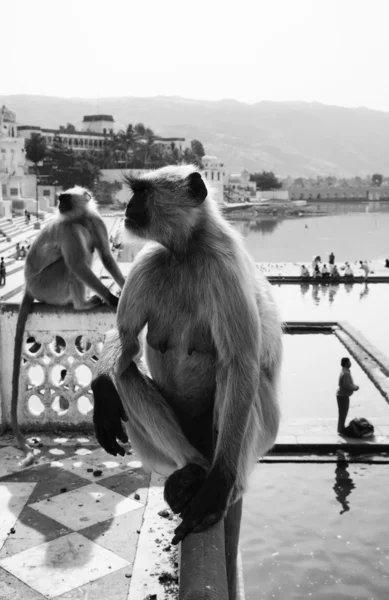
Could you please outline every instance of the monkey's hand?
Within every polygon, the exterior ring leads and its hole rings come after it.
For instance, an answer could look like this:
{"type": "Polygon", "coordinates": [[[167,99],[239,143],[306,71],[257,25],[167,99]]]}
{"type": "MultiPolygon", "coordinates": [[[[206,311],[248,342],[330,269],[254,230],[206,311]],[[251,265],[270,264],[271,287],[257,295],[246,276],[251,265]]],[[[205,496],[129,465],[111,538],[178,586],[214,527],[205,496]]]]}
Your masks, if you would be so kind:
{"type": "Polygon", "coordinates": [[[207,529],[223,519],[227,511],[230,490],[221,479],[211,474],[197,493],[181,514],[182,522],[176,529],[172,544],[175,545],[182,541],[189,533],[198,533],[207,529]]]}
{"type": "Polygon", "coordinates": [[[122,421],[127,421],[128,417],[125,411],[115,386],[113,382],[109,376],[102,374],[93,380],[91,386],[94,397],[93,421],[97,440],[106,452],[115,456],[119,454],[124,457],[126,451],[118,444],[117,439],[124,443],[128,443],[128,438],[123,429],[122,421]]]}

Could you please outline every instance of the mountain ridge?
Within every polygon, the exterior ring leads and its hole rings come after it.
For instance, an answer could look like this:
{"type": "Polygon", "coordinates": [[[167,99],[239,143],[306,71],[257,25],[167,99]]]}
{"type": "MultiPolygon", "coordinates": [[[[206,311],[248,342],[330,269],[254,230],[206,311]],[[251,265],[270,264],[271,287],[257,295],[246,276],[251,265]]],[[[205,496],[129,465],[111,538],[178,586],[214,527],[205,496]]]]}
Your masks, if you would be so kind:
{"type": "Polygon", "coordinates": [[[79,126],[85,114],[109,113],[113,115],[116,127],[123,128],[129,123],[142,122],[153,129],[157,135],[183,137],[200,140],[203,144],[207,154],[215,155],[224,163],[229,172],[238,172],[245,168],[251,171],[272,170],[279,176],[301,176],[332,175],[340,177],[365,176],[374,172],[388,174],[387,141],[389,137],[389,113],[364,107],[342,107],[315,102],[295,101],[278,102],[266,100],[250,104],[232,99],[225,99],[216,101],[185,98],[173,96],[101,98],[97,100],[82,98],[66,98],[27,94],[21,95],[0,96],[0,105],[4,104],[16,113],[17,123],[53,128],[70,123],[79,126]]]}

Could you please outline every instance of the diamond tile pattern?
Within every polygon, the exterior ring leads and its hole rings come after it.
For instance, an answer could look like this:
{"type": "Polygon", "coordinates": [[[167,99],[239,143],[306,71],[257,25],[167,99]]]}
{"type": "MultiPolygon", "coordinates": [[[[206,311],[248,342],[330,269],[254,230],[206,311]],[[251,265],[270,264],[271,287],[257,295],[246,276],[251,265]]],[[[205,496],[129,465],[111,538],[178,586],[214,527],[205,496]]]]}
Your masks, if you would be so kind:
{"type": "Polygon", "coordinates": [[[94,482],[99,481],[111,476],[141,469],[143,464],[131,455],[127,455],[124,457],[114,457],[107,454],[103,449],[100,448],[82,455],[77,449],[76,456],[63,459],[59,458],[57,464],[63,468],[79,476],[94,482]],[[101,472],[97,476],[96,472],[101,472]]]}
{"type": "Polygon", "coordinates": [[[140,502],[123,497],[123,496],[94,483],[87,486],[46,499],[30,505],[31,508],[77,531],[89,525],[93,525],[141,507],[140,502]]]}
{"type": "Polygon", "coordinates": [[[113,553],[90,541],[78,533],[73,533],[29,549],[0,561],[0,566],[34,589],[48,598],[54,598],[74,588],[105,575],[111,571],[128,566],[127,561],[118,557],[113,553]]]}
{"type": "Polygon", "coordinates": [[[23,456],[20,450],[10,445],[3,446],[0,440],[0,600],[39,600],[55,598],[62,600],[97,600],[114,596],[118,600],[127,600],[135,554],[148,491],[149,477],[135,455],[129,454],[122,458],[111,457],[87,439],[88,447],[80,448],[80,438],[74,448],[67,441],[65,455],[53,453],[53,446],[63,444],[62,440],[45,444],[36,455],[36,464],[23,470],[19,464],[23,456]]]}

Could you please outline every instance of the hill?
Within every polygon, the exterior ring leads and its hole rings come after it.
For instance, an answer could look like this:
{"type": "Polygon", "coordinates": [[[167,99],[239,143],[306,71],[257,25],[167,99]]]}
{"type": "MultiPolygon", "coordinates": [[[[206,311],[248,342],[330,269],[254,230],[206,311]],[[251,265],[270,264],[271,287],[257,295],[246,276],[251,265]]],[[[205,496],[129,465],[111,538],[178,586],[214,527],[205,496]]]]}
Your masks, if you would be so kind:
{"type": "Polygon", "coordinates": [[[142,122],[160,135],[185,137],[202,141],[207,154],[215,154],[224,162],[230,172],[236,172],[246,168],[250,171],[272,170],[279,176],[301,176],[334,175],[339,177],[362,176],[376,172],[389,175],[388,141],[389,137],[389,113],[362,108],[344,108],[317,103],[264,101],[251,105],[233,100],[207,101],[161,96],[149,98],[123,97],[96,100],[22,95],[0,96],[0,105],[5,104],[12,110],[16,112],[18,123],[56,128],[69,122],[79,127],[84,114],[104,113],[113,114],[117,126],[124,127],[129,123],[142,122]]]}

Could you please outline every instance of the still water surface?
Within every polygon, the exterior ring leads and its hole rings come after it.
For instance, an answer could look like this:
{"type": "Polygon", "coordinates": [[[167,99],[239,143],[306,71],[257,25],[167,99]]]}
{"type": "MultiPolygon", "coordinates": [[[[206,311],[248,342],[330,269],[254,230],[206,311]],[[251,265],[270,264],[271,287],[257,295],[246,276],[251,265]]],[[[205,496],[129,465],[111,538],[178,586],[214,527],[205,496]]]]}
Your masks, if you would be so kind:
{"type": "Polygon", "coordinates": [[[243,235],[248,249],[257,262],[278,262],[311,261],[313,256],[318,254],[327,261],[329,252],[334,251],[337,261],[373,260],[389,258],[389,203],[377,203],[338,204],[330,203],[314,205],[322,212],[329,213],[324,216],[307,216],[288,218],[266,215],[262,215],[256,219],[233,221],[232,215],[229,219],[243,235]]]}
{"type": "MultiPolygon", "coordinates": [[[[283,343],[284,347],[284,355],[279,392],[282,416],[282,424],[291,419],[337,419],[337,411],[336,394],[339,375],[341,358],[349,354],[341,342],[334,335],[316,334],[308,335],[285,335],[283,343]]],[[[389,422],[389,408],[386,401],[356,361],[352,360],[352,373],[354,381],[361,388],[351,396],[348,420],[364,415],[373,420],[383,418],[389,422]]]]}
{"type": "Polygon", "coordinates": [[[368,465],[339,462],[330,464],[261,464],[256,467],[256,474],[251,478],[248,492],[245,497],[240,542],[243,561],[246,600],[305,600],[312,597],[318,600],[367,599],[386,600],[389,596],[389,546],[387,530],[387,491],[389,484],[389,465],[368,465]]]}
{"type": "Polygon", "coordinates": [[[281,315],[284,321],[302,320],[313,321],[328,320],[337,321],[345,320],[358,329],[379,349],[389,356],[389,284],[364,284],[314,285],[306,284],[300,285],[273,285],[272,289],[274,297],[280,309],[281,315]]]}

